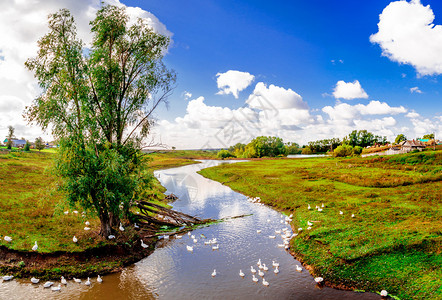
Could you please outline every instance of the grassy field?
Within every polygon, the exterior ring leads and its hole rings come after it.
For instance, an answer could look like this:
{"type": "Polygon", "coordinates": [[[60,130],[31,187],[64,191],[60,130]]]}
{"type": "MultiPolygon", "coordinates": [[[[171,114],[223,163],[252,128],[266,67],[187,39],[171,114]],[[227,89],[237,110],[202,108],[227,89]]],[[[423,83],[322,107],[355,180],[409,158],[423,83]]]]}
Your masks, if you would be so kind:
{"type": "Polygon", "coordinates": [[[302,262],[313,267],[313,274],[322,276],[331,285],[378,292],[383,289],[402,299],[442,299],[442,151],[427,151],[420,153],[382,157],[340,159],[324,158],[267,160],[218,166],[200,171],[203,176],[222,182],[245,195],[261,197],[263,202],[287,213],[294,213],[292,228],[304,228],[291,242],[291,249],[302,262]],[[306,230],[308,220],[314,224],[311,230],[306,230]],[[318,212],[314,206],[325,206],[322,212],[318,212]]]}
{"type": "MultiPolygon", "coordinates": [[[[12,249],[24,251],[30,251],[36,240],[39,246],[38,252],[47,253],[58,251],[65,251],[74,252],[114,243],[98,236],[99,228],[99,220],[91,215],[82,216],[82,209],[78,208],[74,209],[70,208],[65,204],[63,195],[56,189],[58,180],[51,172],[53,162],[54,149],[26,152],[0,152],[0,244],[12,249]],[[85,221],[89,221],[91,230],[84,231],[85,221]],[[12,236],[12,241],[8,243],[4,240],[4,236],[12,236]],[[78,238],[78,242],[73,244],[72,239],[74,235],[78,238]],[[66,216],[65,211],[70,211],[66,216]],[[72,213],[76,209],[78,213],[72,213]]],[[[184,157],[192,157],[201,158],[203,154],[186,151],[177,151],[172,154],[168,153],[154,153],[148,155],[153,159],[149,162],[152,171],[158,169],[175,167],[195,162],[184,157]]],[[[164,189],[156,179],[154,179],[153,189],[146,194],[155,194],[157,199],[162,200],[164,189]]]]}

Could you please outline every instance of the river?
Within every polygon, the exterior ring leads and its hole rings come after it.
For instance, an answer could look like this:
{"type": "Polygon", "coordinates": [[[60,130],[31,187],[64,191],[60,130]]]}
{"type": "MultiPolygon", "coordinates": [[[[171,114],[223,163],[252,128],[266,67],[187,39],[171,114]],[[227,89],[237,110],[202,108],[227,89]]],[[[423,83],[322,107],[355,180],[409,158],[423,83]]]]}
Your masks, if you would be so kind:
{"type": "Polygon", "coordinates": [[[197,243],[187,233],[180,240],[172,236],[167,240],[161,239],[153,254],[118,273],[103,276],[103,283],[97,283],[93,277],[91,287],[71,281],[58,293],[22,280],[0,283],[0,299],[173,299],[341,299],[381,299],[378,295],[371,293],[358,293],[317,286],[312,276],[304,269],[300,272],[296,271],[296,265],[301,265],[283,248],[277,246],[282,243],[281,235],[274,232],[290,226],[281,223],[281,214],[265,206],[249,202],[246,197],[217,182],[205,178],[196,173],[203,168],[230,162],[226,161],[203,161],[203,163],[154,172],[156,176],[167,189],[167,193],[173,193],[180,198],[173,205],[173,209],[203,218],[222,218],[241,215],[252,215],[230,220],[192,231],[197,243]],[[263,276],[270,286],[263,286],[261,277],[257,274],[258,282],[252,282],[251,266],[258,271],[257,261],[260,259],[270,269],[263,276]],[[211,245],[203,244],[213,238],[217,239],[218,250],[213,250],[211,245]],[[279,263],[279,273],[275,275],[272,261],[279,263]],[[194,246],[193,252],[188,251],[186,246],[194,246]],[[210,276],[216,268],[216,277],[210,276]],[[239,276],[240,269],[244,273],[244,277],[239,276]],[[268,236],[276,236],[275,240],[268,236]]]}

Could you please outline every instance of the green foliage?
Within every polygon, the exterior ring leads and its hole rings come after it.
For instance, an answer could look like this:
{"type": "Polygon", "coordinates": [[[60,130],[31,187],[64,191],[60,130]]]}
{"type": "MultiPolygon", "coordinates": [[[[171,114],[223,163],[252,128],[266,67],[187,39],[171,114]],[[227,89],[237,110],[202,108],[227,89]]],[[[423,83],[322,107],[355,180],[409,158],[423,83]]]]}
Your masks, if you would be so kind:
{"type": "Polygon", "coordinates": [[[14,132],[15,130],[13,126],[8,126],[8,131],[7,140],[7,144],[6,142],[7,149],[11,150],[12,146],[12,140],[15,136],[14,137],[14,132]]]}
{"type": "Polygon", "coordinates": [[[217,158],[223,159],[231,157],[235,157],[230,151],[223,149],[224,150],[220,150],[217,154],[217,158]]]}
{"type": "Polygon", "coordinates": [[[304,154],[308,154],[306,155],[311,154],[313,153],[313,152],[309,146],[307,146],[303,148],[301,153],[304,154]]]}
{"type": "Polygon", "coordinates": [[[30,151],[30,145],[31,145],[29,141],[27,140],[26,139],[26,143],[24,147],[24,151],[30,151]]]}
{"type": "Polygon", "coordinates": [[[341,144],[341,142],[339,138],[334,138],[330,139],[326,139],[310,142],[308,144],[309,147],[313,153],[322,153],[326,152],[331,151],[341,144]]]}
{"type": "Polygon", "coordinates": [[[428,134],[424,135],[422,139],[427,139],[431,140],[434,139],[434,133],[430,133],[432,134],[428,134]]]}
{"type": "Polygon", "coordinates": [[[378,144],[383,145],[388,143],[387,139],[385,136],[383,137],[372,134],[374,133],[369,132],[366,130],[353,130],[348,136],[344,138],[343,143],[354,147],[355,146],[360,146],[364,148],[368,146],[372,146],[376,144],[378,144]]]}
{"type": "Polygon", "coordinates": [[[335,157],[344,157],[351,156],[353,153],[353,146],[344,144],[339,146],[334,150],[333,155],[335,157]]]}
{"type": "Polygon", "coordinates": [[[35,143],[35,148],[39,150],[40,151],[45,148],[45,145],[41,137],[37,137],[39,138],[36,138],[35,143]]]}
{"type": "Polygon", "coordinates": [[[277,137],[261,136],[254,139],[247,145],[254,154],[253,158],[254,157],[275,157],[281,155],[285,155],[286,153],[285,146],[282,139],[277,137]]]}
{"type": "Polygon", "coordinates": [[[301,146],[300,148],[299,144],[293,142],[289,142],[285,144],[286,148],[286,151],[287,155],[296,154],[300,154],[302,151],[301,146]]]}
{"type": "Polygon", "coordinates": [[[60,147],[56,166],[58,174],[64,179],[62,188],[67,194],[71,205],[80,204],[86,209],[94,211],[100,218],[102,226],[101,235],[106,236],[110,234],[112,225],[118,224],[119,218],[126,216],[132,203],[137,199],[139,192],[149,180],[142,171],[142,155],[143,139],[147,137],[152,123],[152,114],[159,104],[166,101],[175,80],[175,74],[164,66],[162,59],[170,39],[154,32],[142,18],[132,25],[127,24],[129,18],[124,9],[109,5],[105,5],[98,11],[95,19],[91,22],[93,39],[92,47],[87,52],[83,47],[82,41],[78,39],[74,20],[68,10],[64,9],[49,16],[49,33],[38,41],[39,51],[37,57],[29,59],[26,64],[38,80],[43,92],[26,111],[28,121],[35,122],[44,129],[51,125],[54,135],[59,141],[60,147]]]}
{"type": "Polygon", "coordinates": [[[238,143],[233,146],[229,147],[228,151],[234,155],[236,157],[243,157],[246,146],[247,145],[240,143],[238,143]]]}
{"type": "Polygon", "coordinates": [[[353,154],[356,155],[360,155],[362,153],[363,149],[363,148],[359,146],[355,146],[353,149],[353,154]]]}
{"type": "Polygon", "coordinates": [[[399,142],[405,141],[407,140],[406,136],[404,134],[400,134],[395,138],[395,142],[393,143],[397,144],[401,143],[399,142]]]}

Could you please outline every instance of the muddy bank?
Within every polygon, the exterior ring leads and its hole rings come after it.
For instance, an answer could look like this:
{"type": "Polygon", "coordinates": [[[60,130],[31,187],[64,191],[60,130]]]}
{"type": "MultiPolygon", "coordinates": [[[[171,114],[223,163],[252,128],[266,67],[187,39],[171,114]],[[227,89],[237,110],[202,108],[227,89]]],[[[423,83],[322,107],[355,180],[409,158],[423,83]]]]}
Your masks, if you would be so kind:
{"type": "Polygon", "coordinates": [[[42,253],[12,250],[4,246],[0,246],[0,274],[7,275],[13,275],[17,278],[29,278],[33,276],[43,279],[58,279],[62,276],[68,279],[75,277],[91,277],[121,271],[124,267],[132,264],[148,256],[154,251],[157,238],[143,238],[144,242],[149,246],[146,248],[141,247],[140,239],[138,237],[127,241],[124,237],[117,237],[116,244],[109,244],[89,249],[79,252],[69,252],[59,251],[51,253],[42,253]]]}

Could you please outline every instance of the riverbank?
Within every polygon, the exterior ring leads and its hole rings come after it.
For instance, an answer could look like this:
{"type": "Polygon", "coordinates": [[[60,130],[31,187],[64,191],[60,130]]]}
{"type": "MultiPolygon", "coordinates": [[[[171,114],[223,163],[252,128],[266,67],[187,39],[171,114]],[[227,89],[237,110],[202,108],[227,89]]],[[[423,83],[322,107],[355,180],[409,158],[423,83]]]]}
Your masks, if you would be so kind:
{"type": "MultiPolygon", "coordinates": [[[[112,241],[99,236],[99,220],[91,214],[83,214],[81,208],[69,208],[64,201],[64,195],[56,189],[58,180],[51,172],[54,152],[8,152],[0,153],[0,224],[0,275],[13,274],[16,278],[36,276],[47,279],[56,279],[62,276],[67,278],[76,277],[84,277],[118,271],[150,254],[154,248],[156,239],[143,239],[150,246],[145,249],[140,246],[140,233],[128,223],[124,225],[125,229],[124,233],[119,232],[112,241]],[[31,249],[36,240],[38,244],[38,251],[34,253],[31,249]],[[13,239],[9,242],[4,240],[5,235],[13,239]],[[75,243],[72,241],[74,236],[79,240],[75,243]]],[[[201,157],[199,153],[184,153],[164,154],[151,153],[150,171],[196,163],[182,155],[201,157]]],[[[145,194],[155,195],[158,204],[167,206],[167,202],[164,198],[164,188],[154,177],[152,189],[145,194]]]]}
{"type": "Polygon", "coordinates": [[[200,171],[203,176],[224,183],[235,190],[253,197],[260,196],[263,202],[289,214],[294,213],[292,228],[304,228],[291,242],[291,252],[305,264],[311,266],[311,274],[323,277],[328,286],[378,292],[383,289],[402,299],[442,299],[442,257],[441,253],[442,245],[441,225],[442,207],[440,196],[442,189],[442,151],[426,152],[388,157],[339,159],[325,158],[266,160],[214,167],[200,171]],[[310,231],[307,222],[312,222],[310,231]],[[315,206],[324,210],[320,213],[315,206]]]}

